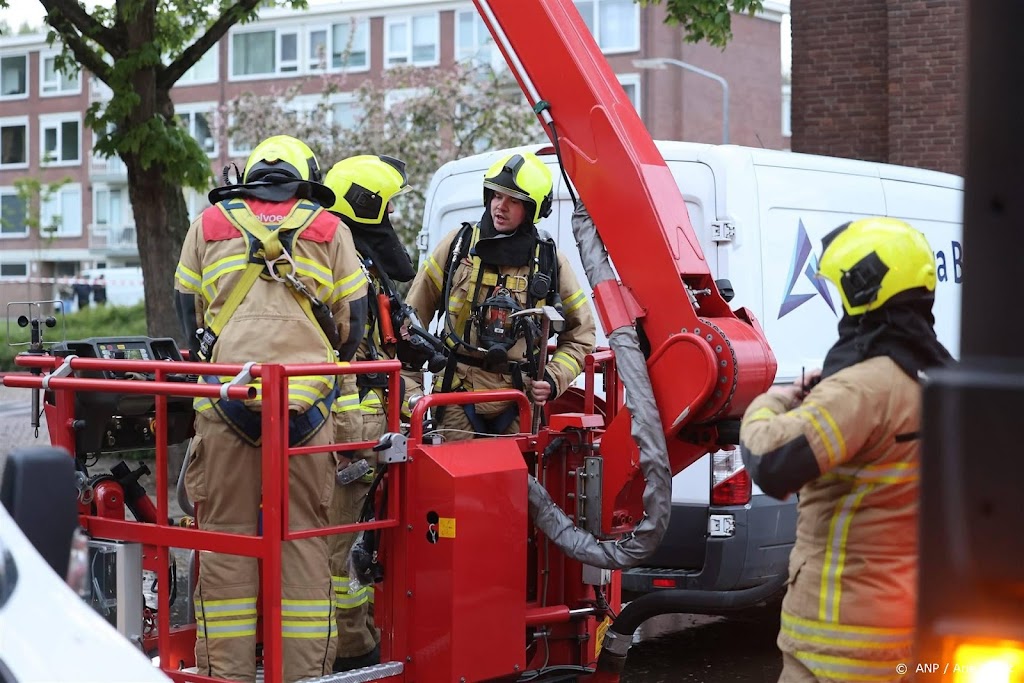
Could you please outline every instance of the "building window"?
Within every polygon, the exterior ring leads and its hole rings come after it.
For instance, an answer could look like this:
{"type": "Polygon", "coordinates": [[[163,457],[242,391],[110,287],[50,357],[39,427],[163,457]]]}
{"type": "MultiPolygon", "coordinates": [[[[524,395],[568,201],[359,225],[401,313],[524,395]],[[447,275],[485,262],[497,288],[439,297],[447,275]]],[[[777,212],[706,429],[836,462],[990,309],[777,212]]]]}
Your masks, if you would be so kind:
{"type": "Polygon", "coordinates": [[[603,53],[630,52],[638,51],[640,47],[640,22],[639,5],[633,0],[576,0],[576,6],[603,53]]]}
{"type": "Polygon", "coordinates": [[[81,186],[77,184],[69,184],[61,187],[44,198],[41,203],[40,214],[40,230],[44,235],[60,237],[78,237],[82,235],[82,203],[81,186]]]}
{"type": "Polygon", "coordinates": [[[294,31],[280,32],[277,37],[278,47],[278,66],[280,73],[294,73],[299,71],[299,64],[298,33],[294,31]]]}
{"type": "Polygon", "coordinates": [[[219,48],[215,46],[204,54],[196,63],[185,72],[175,85],[189,85],[203,83],[212,83],[217,81],[219,76],[219,48]]]}
{"type": "Polygon", "coordinates": [[[0,188],[0,237],[27,237],[29,233],[27,222],[27,213],[25,200],[20,196],[15,188],[14,187],[0,188]]]}
{"type": "Polygon", "coordinates": [[[15,262],[13,263],[0,263],[0,278],[7,279],[23,279],[28,277],[28,262],[15,262]]]}
{"type": "Polygon", "coordinates": [[[792,86],[787,84],[782,86],[782,135],[785,137],[792,137],[791,124],[791,110],[792,86]]]}
{"type": "MultiPolygon", "coordinates": [[[[333,24],[331,28],[331,67],[336,69],[355,70],[367,69],[369,65],[369,22],[365,20],[347,20],[340,23],[333,24]]],[[[313,33],[322,33],[320,30],[313,33]]]]}
{"type": "Polygon", "coordinates": [[[386,66],[409,64],[416,66],[436,66],[439,62],[439,14],[433,14],[391,18],[386,19],[385,42],[386,66]]]}
{"type": "Polygon", "coordinates": [[[275,73],[276,67],[275,63],[276,51],[275,46],[276,34],[274,30],[232,34],[232,76],[242,76],[271,75],[275,73]]]}
{"type": "Polygon", "coordinates": [[[42,163],[57,165],[72,165],[80,163],[81,155],[80,119],[78,114],[72,114],[49,118],[40,117],[41,139],[42,139],[41,150],[42,163]]]}
{"type": "Polygon", "coordinates": [[[642,115],[641,104],[641,83],[640,74],[621,74],[617,75],[619,82],[622,86],[624,91],[636,110],[638,114],[642,115]]]}
{"type": "Polygon", "coordinates": [[[81,73],[67,74],[58,71],[57,66],[58,54],[47,55],[43,54],[41,58],[40,93],[44,96],[52,96],[77,94],[81,92],[81,73]]]}
{"type": "Polygon", "coordinates": [[[332,103],[331,111],[332,123],[333,124],[347,130],[353,129],[357,127],[364,113],[360,104],[355,99],[343,99],[332,103]]]}
{"type": "Polygon", "coordinates": [[[183,107],[176,113],[181,121],[183,126],[197,142],[206,154],[213,156],[217,154],[217,142],[212,132],[211,122],[213,117],[213,104],[206,107],[193,105],[189,107],[183,107]]]}
{"type": "Polygon", "coordinates": [[[0,119],[0,168],[13,167],[28,167],[28,121],[25,117],[16,119],[0,119]]]}
{"type": "Polygon", "coordinates": [[[28,64],[27,55],[13,55],[0,57],[0,98],[17,98],[26,97],[28,93],[27,84],[28,64]]]}
{"type": "Polygon", "coordinates": [[[462,10],[457,13],[456,22],[456,60],[469,63],[475,66],[489,64],[494,70],[502,70],[506,65],[504,59],[478,12],[474,10],[462,10]]]}
{"type": "Polygon", "coordinates": [[[119,187],[99,186],[94,186],[93,195],[94,224],[99,231],[105,231],[112,228],[118,228],[125,224],[123,216],[125,205],[125,189],[119,187]]]}

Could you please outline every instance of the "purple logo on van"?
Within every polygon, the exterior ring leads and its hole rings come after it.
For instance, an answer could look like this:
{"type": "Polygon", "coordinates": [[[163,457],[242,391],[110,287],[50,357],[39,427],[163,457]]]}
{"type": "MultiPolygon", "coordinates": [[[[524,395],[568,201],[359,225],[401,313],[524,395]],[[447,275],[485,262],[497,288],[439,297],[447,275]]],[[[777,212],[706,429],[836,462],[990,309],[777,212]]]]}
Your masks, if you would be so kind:
{"type": "Polygon", "coordinates": [[[798,224],[797,238],[791,261],[785,293],[779,311],[778,318],[780,319],[797,308],[802,304],[820,294],[832,311],[836,314],[836,309],[831,297],[826,281],[815,276],[818,266],[817,256],[812,253],[812,245],[802,220],[798,224]],[[804,294],[795,294],[793,290],[802,274],[815,288],[816,293],[804,294]]]}

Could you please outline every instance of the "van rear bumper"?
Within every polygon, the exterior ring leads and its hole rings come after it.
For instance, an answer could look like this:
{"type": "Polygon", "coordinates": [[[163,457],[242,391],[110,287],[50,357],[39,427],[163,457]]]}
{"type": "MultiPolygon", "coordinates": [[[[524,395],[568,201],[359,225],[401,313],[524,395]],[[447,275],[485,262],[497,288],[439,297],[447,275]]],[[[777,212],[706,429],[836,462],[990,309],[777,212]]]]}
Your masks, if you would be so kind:
{"type": "Polygon", "coordinates": [[[781,502],[765,495],[755,495],[748,506],[709,507],[705,505],[674,504],[670,524],[662,543],[645,565],[622,571],[623,599],[660,590],[684,589],[714,592],[744,589],[767,582],[787,572],[789,555],[795,541],[796,521],[796,497],[781,502]],[[708,538],[707,528],[709,515],[732,515],[736,529],[731,537],[708,538]]]}

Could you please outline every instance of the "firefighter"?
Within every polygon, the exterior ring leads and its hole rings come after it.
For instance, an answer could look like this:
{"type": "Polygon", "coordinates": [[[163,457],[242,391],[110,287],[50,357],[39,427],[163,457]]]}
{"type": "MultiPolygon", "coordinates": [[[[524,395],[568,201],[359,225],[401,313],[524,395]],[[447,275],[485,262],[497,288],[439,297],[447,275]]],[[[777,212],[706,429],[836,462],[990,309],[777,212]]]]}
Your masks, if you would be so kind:
{"type": "MultiPolygon", "coordinates": [[[[445,316],[441,335],[451,352],[443,372],[435,373],[433,390],[443,392],[515,388],[526,391],[537,407],[563,393],[582,370],[585,355],[593,351],[597,332],[588,299],[563,254],[559,253],[551,237],[535,225],[550,213],[552,204],[552,177],[544,163],[532,152],[505,155],[486,172],[483,182],[484,213],[476,225],[465,224],[449,233],[430,255],[412,283],[407,299],[422,321],[430,321],[437,312],[445,316]],[[540,323],[532,316],[514,316],[516,312],[545,305],[559,307],[566,323],[557,336],[557,349],[543,367],[538,367],[539,350],[549,342],[539,336],[540,323]]],[[[450,442],[485,435],[518,433],[519,427],[518,411],[513,401],[446,407],[434,413],[435,425],[450,442]]]]}
{"type": "Polygon", "coordinates": [[[822,368],[788,386],[774,387],[751,403],[743,418],[740,435],[742,458],[752,478],[766,493],[781,500],[798,491],[797,540],[790,557],[788,589],[784,599],[778,643],[783,655],[782,682],[871,680],[900,681],[897,665],[910,659],[916,604],[916,574],[921,412],[921,380],[924,370],[949,363],[952,357],[937,339],[932,312],[936,282],[936,260],[924,235],[902,221],[889,218],[866,218],[842,225],[824,237],[818,273],[838,287],[845,313],[839,324],[839,338],[826,355],[822,368]]]}
{"type": "MultiPolygon", "coordinates": [[[[259,143],[246,163],[241,183],[212,190],[211,205],[189,227],[176,273],[177,305],[195,358],[218,363],[322,363],[351,360],[362,338],[367,310],[365,274],[359,264],[349,229],[324,209],[334,204],[334,194],[323,185],[316,157],[303,142],[288,136],[276,136],[259,143]]],[[[192,458],[186,471],[186,487],[195,504],[200,529],[255,536],[260,524],[261,495],[260,398],[249,401],[197,399],[192,458]]],[[[255,681],[258,576],[255,558],[203,552],[195,595],[197,627],[196,658],[199,673],[228,680],[255,681]]],[[[330,673],[336,638],[330,567],[326,539],[319,537],[285,543],[281,557],[284,678],[289,682],[330,673]]],[[[331,452],[289,458],[289,518],[292,530],[326,526],[337,462],[331,452]]],[[[331,405],[339,393],[335,375],[288,378],[289,435],[292,446],[330,444],[334,436],[331,405]]],[[[200,382],[217,382],[231,378],[202,376],[200,382]]],[[[279,481],[279,473],[263,473],[271,483],[279,481]]]]}
{"type": "MultiPolygon", "coordinates": [[[[325,185],[335,193],[336,201],[331,210],[351,229],[358,255],[369,277],[369,315],[364,339],[356,354],[356,360],[394,359],[400,354],[397,333],[401,338],[402,302],[395,283],[412,281],[416,271],[410,257],[390,222],[393,198],[410,190],[403,161],[387,156],[359,155],[338,162],[325,175],[325,185]]],[[[373,584],[365,585],[349,577],[348,564],[355,533],[330,537],[332,572],[336,602],[339,639],[334,671],[346,671],[379,663],[380,634],[373,621],[373,584]]],[[[342,393],[334,407],[338,419],[335,426],[336,442],[375,441],[385,433],[388,401],[388,378],[385,373],[346,376],[342,393]]],[[[331,525],[358,522],[376,473],[372,449],[343,454],[331,515],[331,525]]],[[[400,398],[407,409],[409,395],[400,398]]]]}

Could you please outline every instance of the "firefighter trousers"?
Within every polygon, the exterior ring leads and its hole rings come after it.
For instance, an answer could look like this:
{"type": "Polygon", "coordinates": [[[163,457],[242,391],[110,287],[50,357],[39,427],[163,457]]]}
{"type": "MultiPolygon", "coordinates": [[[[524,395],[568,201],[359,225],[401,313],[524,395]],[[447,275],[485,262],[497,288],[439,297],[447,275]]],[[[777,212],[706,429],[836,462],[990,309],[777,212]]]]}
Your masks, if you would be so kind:
{"type": "MultiPolygon", "coordinates": [[[[337,619],[338,644],[336,654],[337,658],[353,658],[368,654],[380,643],[380,633],[374,624],[373,611],[374,585],[363,586],[349,576],[349,555],[358,535],[349,533],[330,536],[328,540],[331,556],[331,569],[337,619]]],[[[366,477],[336,488],[330,511],[330,525],[357,523],[376,471],[375,467],[366,477]]],[[[370,441],[378,439],[384,431],[386,420],[376,393],[370,391],[361,403],[361,435],[337,439],[348,441],[370,441]]],[[[355,460],[368,459],[375,460],[373,450],[357,451],[355,460]]]]}
{"type": "MultiPolygon", "coordinates": [[[[199,674],[236,681],[256,681],[256,665],[258,573],[257,559],[202,551],[195,601],[197,628],[196,657],[199,674]]],[[[261,449],[244,442],[212,410],[197,414],[192,456],[186,472],[186,488],[196,507],[198,527],[204,530],[251,535],[258,533],[261,511],[261,449]]],[[[311,677],[319,677],[331,671],[336,638],[327,542],[323,536],[282,544],[282,623],[284,679],[289,682],[311,677]]],[[[290,457],[289,471],[289,520],[292,531],[326,526],[334,486],[335,456],[327,452],[290,457]]],[[[334,434],[330,418],[306,445],[329,444],[334,434]]],[[[275,483],[279,476],[269,475],[275,483]]]]}
{"type": "MultiPolygon", "coordinates": [[[[440,429],[442,435],[447,442],[461,441],[476,438],[478,430],[472,422],[462,406],[454,405],[448,405],[443,412],[440,429]]],[[[502,434],[515,434],[519,432],[519,419],[517,411],[510,424],[503,430],[502,434]]],[[[518,410],[514,406],[511,410],[518,410]]]]}

